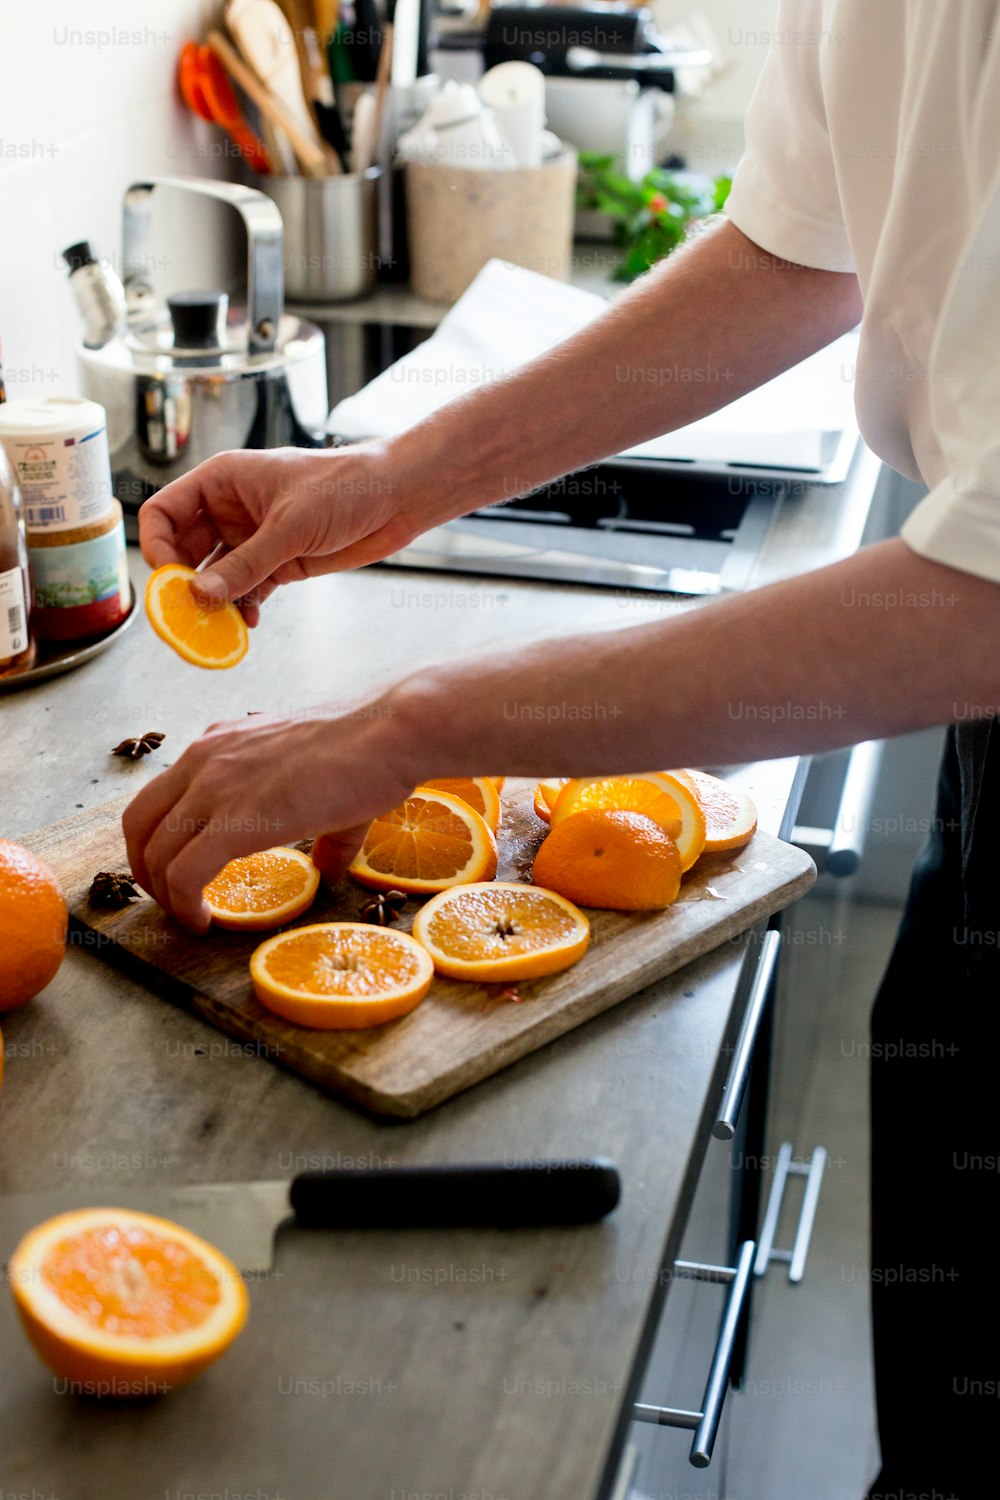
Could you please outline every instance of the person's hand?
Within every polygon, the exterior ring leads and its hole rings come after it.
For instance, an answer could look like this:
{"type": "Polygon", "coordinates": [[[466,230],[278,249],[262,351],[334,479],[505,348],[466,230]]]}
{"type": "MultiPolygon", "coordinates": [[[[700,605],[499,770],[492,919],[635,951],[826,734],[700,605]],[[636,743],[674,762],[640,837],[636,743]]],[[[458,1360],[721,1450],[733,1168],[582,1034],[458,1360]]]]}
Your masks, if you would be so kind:
{"type": "Polygon", "coordinates": [[[409,737],[394,724],[395,711],[391,694],[353,709],[326,707],[283,719],[258,716],[212,727],[137,795],[124,812],[123,823],[132,874],[163,908],[195,931],[205,931],[210,920],[202,889],[231,858],[327,832],[339,843],[343,871],[358,850],[371,819],[402,802],[420,779],[401,762],[409,737]]]}
{"type": "Polygon", "coordinates": [[[152,567],[178,562],[196,568],[220,541],[226,550],[193,584],[196,597],[205,604],[238,599],[249,624],[257,624],[260,604],[281,584],[371,563],[406,545],[422,528],[435,522],[405,513],[404,487],[394,478],[387,445],[370,443],[334,450],[281,449],[226,452],[209,459],[144,502],[139,515],[141,551],[152,567]]]}

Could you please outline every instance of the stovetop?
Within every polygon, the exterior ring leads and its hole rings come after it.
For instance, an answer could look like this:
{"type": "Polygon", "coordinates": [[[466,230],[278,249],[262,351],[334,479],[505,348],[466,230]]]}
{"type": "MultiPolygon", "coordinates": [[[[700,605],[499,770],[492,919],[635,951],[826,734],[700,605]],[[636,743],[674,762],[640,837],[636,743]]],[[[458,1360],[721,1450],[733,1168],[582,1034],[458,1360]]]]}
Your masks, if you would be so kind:
{"type": "MultiPolygon", "coordinates": [[[[524,496],[514,497],[425,533],[409,547],[384,561],[391,566],[530,578],[688,595],[704,595],[743,589],[788,487],[783,482],[734,474],[704,473],[649,461],[614,459],[571,474],[524,496]]],[[[326,335],[330,406],[355,391],[431,335],[430,329],[385,322],[346,323],[319,319],[326,335]]]]}

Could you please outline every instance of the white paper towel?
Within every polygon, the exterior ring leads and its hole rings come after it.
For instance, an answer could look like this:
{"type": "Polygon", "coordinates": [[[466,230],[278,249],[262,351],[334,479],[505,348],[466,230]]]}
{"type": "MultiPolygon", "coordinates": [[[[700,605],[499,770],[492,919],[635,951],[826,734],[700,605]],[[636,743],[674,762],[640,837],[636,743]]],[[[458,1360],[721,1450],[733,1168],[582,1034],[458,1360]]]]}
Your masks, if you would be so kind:
{"type": "MultiPolygon", "coordinates": [[[[584,327],[608,307],[604,298],[522,268],[492,259],[446,315],[432,336],[385,371],[360,392],[339,402],[330,415],[327,430],[345,438],[388,437],[404,431],[456,396],[508,374],[584,327]]],[[[778,468],[821,469],[829,456],[829,434],[842,432],[852,420],[857,335],[852,333],[761,387],[698,422],[628,450],[629,457],[761,465],[778,468]]],[[[686,376],[665,349],[663,360],[646,372],[630,371],[630,380],[644,379],[664,387],[686,376]]],[[[725,373],[712,377],[725,389],[725,373]]]]}

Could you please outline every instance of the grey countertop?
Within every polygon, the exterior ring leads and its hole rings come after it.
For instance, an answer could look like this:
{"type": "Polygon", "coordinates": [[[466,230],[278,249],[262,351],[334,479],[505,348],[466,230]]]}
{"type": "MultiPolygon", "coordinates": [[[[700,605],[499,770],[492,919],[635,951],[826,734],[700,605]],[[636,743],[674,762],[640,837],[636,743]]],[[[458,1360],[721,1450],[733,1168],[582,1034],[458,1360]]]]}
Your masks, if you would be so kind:
{"type": "MultiPolygon", "coordinates": [[[[226,1357],[195,1384],[160,1401],[96,1405],[59,1392],[15,1328],[10,1298],[0,1298],[0,1448],[5,1488],[61,1500],[166,1500],[192,1492],[282,1500],[408,1500],[428,1494],[498,1500],[585,1500],[603,1491],[661,1288],[661,1268],[675,1257],[746,993],[738,981],[748,942],[741,938],[413,1123],[373,1120],[237,1045],[72,944],[59,974],[41,997],[3,1019],[7,1062],[0,1154],[0,1257],[31,1221],[30,1191],[60,1188],[69,1202],[111,1203],[125,1185],[273,1178],[316,1166],[606,1155],[621,1165],[623,1203],[605,1223],[591,1228],[509,1232],[287,1233],[270,1277],[254,1282],[249,1327],[226,1357]]],[[[231,674],[200,673],[172,655],[141,618],[112,649],[78,671],[0,700],[4,836],[12,837],[144,784],[210,722],[258,709],[281,711],[359,689],[452,653],[458,637],[464,650],[652,618],[683,606],[670,599],[516,581],[408,573],[381,567],[296,585],[271,600],[247,661],[231,674]],[[168,736],[160,754],[132,765],[107,754],[121,737],[154,727],[168,736]]],[[[879,467],[862,452],[847,486],[803,494],[784,508],[760,559],[758,582],[844,555],[858,546],[879,467]]],[[[788,831],[800,779],[794,759],[735,769],[771,832],[788,831]]],[[[133,577],[141,590],[146,568],[133,553],[133,577]]]]}

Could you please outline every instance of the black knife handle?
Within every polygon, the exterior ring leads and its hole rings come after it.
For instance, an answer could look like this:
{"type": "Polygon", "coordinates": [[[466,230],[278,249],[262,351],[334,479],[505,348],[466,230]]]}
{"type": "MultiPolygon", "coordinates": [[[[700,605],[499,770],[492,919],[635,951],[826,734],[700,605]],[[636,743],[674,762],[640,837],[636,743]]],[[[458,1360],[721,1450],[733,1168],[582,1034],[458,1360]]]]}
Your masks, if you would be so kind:
{"type": "Polygon", "coordinates": [[[344,1169],[299,1174],[291,1183],[290,1200],[299,1226],[320,1228],[484,1226],[538,1226],[591,1223],[614,1210],[620,1199],[620,1179],[615,1165],[606,1159],[595,1158],[572,1161],[421,1166],[377,1169],[344,1169]]]}

